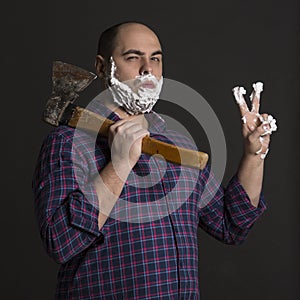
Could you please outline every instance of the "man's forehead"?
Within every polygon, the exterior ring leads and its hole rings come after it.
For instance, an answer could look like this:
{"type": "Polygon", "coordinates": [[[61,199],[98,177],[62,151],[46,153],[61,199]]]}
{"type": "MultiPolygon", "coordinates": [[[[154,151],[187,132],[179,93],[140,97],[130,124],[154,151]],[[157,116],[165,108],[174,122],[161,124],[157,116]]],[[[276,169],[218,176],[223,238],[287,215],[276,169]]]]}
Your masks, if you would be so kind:
{"type": "Polygon", "coordinates": [[[158,38],[154,32],[146,26],[139,24],[132,24],[128,25],[125,25],[120,28],[116,37],[116,47],[120,49],[124,52],[130,49],[135,49],[143,51],[146,49],[152,48],[151,51],[156,51],[161,50],[161,46],[158,38]]]}

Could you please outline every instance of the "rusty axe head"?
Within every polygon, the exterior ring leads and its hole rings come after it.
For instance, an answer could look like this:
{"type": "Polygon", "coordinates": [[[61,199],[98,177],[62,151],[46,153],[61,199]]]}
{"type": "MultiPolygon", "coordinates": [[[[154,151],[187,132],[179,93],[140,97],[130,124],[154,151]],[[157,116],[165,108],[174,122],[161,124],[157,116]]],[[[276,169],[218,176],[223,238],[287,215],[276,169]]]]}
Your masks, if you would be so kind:
{"type": "Polygon", "coordinates": [[[76,66],[66,63],[59,61],[53,61],[52,80],[52,93],[46,104],[43,114],[44,121],[52,125],[57,126],[59,125],[65,110],[70,104],[74,102],[79,95],[77,94],[86,88],[97,76],[91,72],[85,70],[76,66]]]}

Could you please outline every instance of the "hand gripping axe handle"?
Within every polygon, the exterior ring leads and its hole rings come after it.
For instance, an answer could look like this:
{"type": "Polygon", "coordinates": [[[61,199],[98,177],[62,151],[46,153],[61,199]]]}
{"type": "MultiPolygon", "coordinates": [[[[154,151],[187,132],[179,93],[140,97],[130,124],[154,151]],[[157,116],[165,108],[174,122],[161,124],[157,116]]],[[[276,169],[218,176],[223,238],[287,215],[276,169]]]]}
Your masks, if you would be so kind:
{"type": "MultiPolygon", "coordinates": [[[[95,74],[73,65],[59,61],[54,61],[52,73],[52,94],[46,104],[43,114],[43,120],[47,123],[56,126],[64,124],[74,128],[78,128],[92,131],[107,137],[109,128],[115,122],[84,108],[73,104],[76,99],[79,95],[77,94],[83,90],[97,77],[95,74]]],[[[188,149],[180,147],[145,136],[142,141],[142,152],[151,155],[160,155],[166,160],[173,163],[200,169],[204,169],[209,158],[207,153],[188,149]]]]}

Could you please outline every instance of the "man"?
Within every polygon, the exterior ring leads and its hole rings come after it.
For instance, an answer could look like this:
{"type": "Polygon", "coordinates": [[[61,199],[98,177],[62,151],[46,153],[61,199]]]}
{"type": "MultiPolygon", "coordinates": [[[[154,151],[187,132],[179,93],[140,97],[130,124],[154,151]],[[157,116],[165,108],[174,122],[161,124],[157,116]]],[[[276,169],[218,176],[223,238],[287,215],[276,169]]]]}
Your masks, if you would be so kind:
{"type": "Polygon", "coordinates": [[[244,154],[239,167],[226,188],[220,186],[214,178],[209,166],[200,171],[167,162],[147,155],[141,152],[142,139],[147,135],[186,148],[193,148],[189,139],[176,132],[166,129],[165,123],[152,109],[158,97],[162,83],[162,49],[158,37],[150,28],[140,23],[126,22],[109,28],[101,35],[95,64],[97,73],[108,93],[90,106],[92,110],[113,120],[115,124],[110,127],[108,140],[100,135],[93,140],[88,133],[65,126],[61,126],[49,133],[42,146],[33,181],[36,212],[42,240],[49,255],[61,265],[55,299],[199,299],[197,233],[198,226],[217,239],[228,244],[240,244],[245,240],[254,223],[266,208],[261,192],[263,177],[264,160],[269,144],[273,121],[266,114],[258,115],[259,99],[258,85],[252,98],[253,110],[249,111],[242,99],[243,91],[240,87],[234,90],[236,98],[239,102],[243,119],[244,154]]]}

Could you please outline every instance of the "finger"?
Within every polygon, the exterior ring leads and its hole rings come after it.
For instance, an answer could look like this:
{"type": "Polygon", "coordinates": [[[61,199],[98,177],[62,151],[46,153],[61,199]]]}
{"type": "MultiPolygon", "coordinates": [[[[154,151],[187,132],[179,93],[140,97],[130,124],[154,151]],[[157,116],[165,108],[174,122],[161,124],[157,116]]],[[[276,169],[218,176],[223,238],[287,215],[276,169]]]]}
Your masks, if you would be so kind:
{"type": "Polygon", "coordinates": [[[261,146],[259,150],[255,152],[255,154],[259,154],[261,159],[265,159],[265,158],[269,151],[269,147],[270,137],[269,135],[264,137],[261,136],[260,138],[261,146]]]}
{"type": "Polygon", "coordinates": [[[250,99],[252,104],[251,111],[257,113],[259,113],[260,101],[261,92],[263,91],[263,83],[261,82],[255,82],[257,83],[253,83],[253,91],[250,96],[250,99]]]}
{"type": "Polygon", "coordinates": [[[249,110],[246,102],[243,95],[247,94],[246,93],[246,90],[242,87],[236,86],[238,87],[234,87],[232,90],[234,96],[237,104],[239,105],[241,116],[244,117],[244,116],[249,110]]]}
{"type": "Polygon", "coordinates": [[[132,133],[134,140],[136,141],[145,137],[145,136],[149,136],[150,134],[150,132],[142,128],[140,129],[138,129],[132,133]]]}
{"type": "Polygon", "coordinates": [[[125,119],[122,119],[118,121],[113,124],[109,127],[108,137],[109,145],[111,145],[113,137],[118,130],[126,121],[125,119]]]}
{"type": "Polygon", "coordinates": [[[125,120],[127,119],[123,119],[118,121],[117,122],[110,126],[109,130],[108,141],[110,146],[111,146],[115,136],[118,135],[118,136],[122,136],[130,127],[135,126],[138,124],[136,123],[131,121],[125,120]]]}
{"type": "Polygon", "coordinates": [[[252,146],[250,146],[250,150],[251,148],[254,149],[250,151],[250,152],[260,156],[261,159],[264,159],[266,156],[269,150],[269,144],[270,140],[269,136],[262,137],[260,136],[258,140],[256,135],[256,138],[254,133],[253,135],[249,136],[249,141],[252,146]]]}
{"type": "Polygon", "coordinates": [[[260,137],[259,139],[262,146],[263,147],[266,149],[267,148],[268,148],[270,141],[270,135],[266,135],[264,136],[260,136],[260,137]]]}
{"type": "Polygon", "coordinates": [[[142,114],[138,114],[140,115],[134,115],[129,117],[128,119],[135,122],[140,123],[143,128],[147,129],[149,126],[148,122],[144,115],[142,114]]]}
{"type": "Polygon", "coordinates": [[[142,140],[145,136],[149,136],[151,134],[148,131],[142,128],[143,129],[138,129],[130,134],[132,139],[130,142],[130,146],[129,146],[131,150],[135,149],[131,147],[138,147],[139,151],[143,150],[142,149],[142,140]]]}
{"type": "Polygon", "coordinates": [[[276,119],[271,115],[266,114],[262,114],[263,121],[263,125],[265,130],[265,133],[262,135],[268,134],[272,134],[272,132],[277,130],[276,119]]]}
{"type": "Polygon", "coordinates": [[[113,139],[116,137],[121,138],[125,141],[132,143],[136,141],[136,139],[139,139],[141,135],[145,136],[151,134],[144,128],[143,128],[141,124],[134,122],[125,122],[125,123],[116,128],[112,135],[111,139],[113,139]]]}
{"type": "Polygon", "coordinates": [[[117,133],[123,132],[129,128],[133,126],[140,126],[141,128],[141,125],[137,122],[130,120],[126,119],[122,119],[111,126],[110,128],[112,132],[119,132],[117,133]]]}
{"type": "Polygon", "coordinates": [[[265,151],[260,154],[261,159],[265,159],[265,158],[267,155],[269,151],[269,149],[268,147],[265,151]]]}
{"type": "Polygon", "coordinates": [[[110,126],[110,131],[112,131],[112,132],[116,130],[116,128],[120,127],[121,126],[128,121],[126,119],[122,119],[120,120],[119,120],[110,126]]]}
{"type": "Polygon", "coordinates": [[[132,122],[128,123],[127,123],[122,126],[122,130],[120,130],[120,133],[122,133],[126,134],[127,137],[134,140],[135,139],[138,137],[136,136],[143,133],[148,134],[150,134],[148,130],[142,127],[142,125],[138,123],[132,122]]]}
{"type": "Polygon", "coordinates": [[[262,123],[261,125],[264,130],[264,133],[261,134],[261,136],[264,136],[271,133],[270,128],[268,121],[268,115],[264,113],[260,115],[262,123]]]}
{"type": "Polygon", "coordinates": [[[251,144],[256,145],[257,148],[255,152],[256,154],[265,153],[265,152],[268,148],[270,140],[270,135],[268,134],[264,134],[266,130],[264,129],[264,125],[262,124],[253,131],[248,137],[251,144]]]}
{"type": "Polygon", "coordinates": [[[266,126],[267,125],[263,123],[255,129],[251,134],[251,137],[253,140],[257,140],[261,138],[259,137],[265,137],[269,136],[268,130],[269,132],[269,128],[270,127],[266,126]]]}

